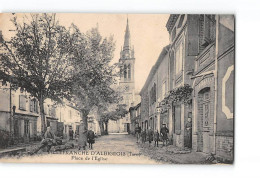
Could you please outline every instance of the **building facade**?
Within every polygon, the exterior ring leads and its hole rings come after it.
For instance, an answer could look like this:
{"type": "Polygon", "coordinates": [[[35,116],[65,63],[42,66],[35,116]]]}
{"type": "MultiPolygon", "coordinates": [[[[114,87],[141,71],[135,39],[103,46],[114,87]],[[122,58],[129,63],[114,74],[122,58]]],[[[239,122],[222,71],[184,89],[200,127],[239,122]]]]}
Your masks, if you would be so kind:
{"type": "Polygon", "coordinates": [[[233,158],[234,141],[233,136],[234,132],[233,125],[233,115],[234,75],[234,16],[230,15],[220,15],[200,14],[196,15],[172,14],[169,18],[166,27],[169,33],[170,43],[162,52],[156,63],[152,69],[141,92],[141,115],[142,127],[154,126],[154,130],[160,130],[161,123],[165,123],[169,130],[169,138],[173,145],[180,148],[190,148],[195,151],[209,154],[213,154],[220,160],[232,162],[233,158]],[[192,130],[191,133],[187,126],[191,120],[192,130]],[[156,122],[152,121],[157,118],[156,122]],[[164,58],[161,54],[165,54],[164,58]]]}
{"type": "Polygon", "coordinates": [[[37,125],[39,118],[39,107],[38,102],[35,98],[25,91],[21,89],[13,90],[9,82],[5,84],[1,82],[0,93],[0,97],[1,101],[0,106],[0,130],[8,132],[13,136],[15,143],[19,143],[23,142],[28,143],[28,142],[37,140],[37,125]]]}
{"type": "Polygon", "coordinates": [[[61,131],[62,129],[61,129],[58,128],[64,128],[63,129],[63,137],[65,138],[69,138],[69,129],[72,128],[72,129],[76,135],[77,135],[79,128],[80,122],[82,119],[82,114],[78,108],[74,105],[72,103],[66,102],[66,104],[62,105],[58,105],[56,108],[57,117],[58,119],[61,123],[59,127],[56,129],[59,129],[59,131],[61,131]]]}
{"type": "Polygon", "coordinates": [[[159,104],[165,97],[168,94],[170,85],[169,70],[170,65],[168,64],[170,63],[169,56],[169,46],[167,46],[163,48],[161,53],[156,63],[152,68],[145,83],[145,84],[140,93],[141,97],[141,125],[140,125],[143,130],[146,129],[146,131],[149,127],[155,131],[158,129],[159,133],[162,126],[162,124],[166,124],[168,128],[169,126],[169,115],[167,111],[163,111],[159,112],[159,107],[158,109],[159,104]]]}
{"type": "MultiPolygon", "coordinates": [[[[24,90],[19,88],[15,90],[11,88],[9,83],[4,83],[0,82],[0,100],[1,98],[0,107],[0,131],[10,134],[9,139],[13,138],[15,143],[26,143],[38,140],[41,140],[42,133],[41,132],[41,119],[40,114],[39,103],[37,99],[24,90]]],[[[74,131],[77,131],[77,127],[81,119],[82,119],[80,111],[74,106],[71,104],[63,105],[59,105],[55,103],[50,99],[46,99],[44,103],[45,123],[47,127],[50,126],[53,133],[58,136],[66,138],[68,134],[69,127],[72,127],[74,131]]]]}
{"type": "Polygon", "coordinates": [[[135,130],[136,124],[140,124],[138,125],[141,126],[141,103],[138,103],[138,104],[134,106],[129,108],[130,121],[131,121],[130,129],[130,133],[135,134],[135,130]]]}

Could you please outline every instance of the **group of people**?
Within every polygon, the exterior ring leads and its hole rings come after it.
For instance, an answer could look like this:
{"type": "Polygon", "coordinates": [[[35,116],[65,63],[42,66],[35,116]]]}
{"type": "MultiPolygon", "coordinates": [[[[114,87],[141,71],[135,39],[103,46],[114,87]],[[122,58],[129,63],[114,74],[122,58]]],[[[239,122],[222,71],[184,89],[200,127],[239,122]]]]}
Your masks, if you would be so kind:
{"type": "MultiPolygon", "coordinates": [[[[80,123],[79,130],[78,135],[79,133],[78,140],[78,147],[79,151],[81,149],[85,150],[88,142],[89,145],[89,149],[93,149],[93,145],[95,142],[95,134],[92,129],[92,126],[88,131],[87,129],[82,120],[80,123]]],[[[52,131],[50,126],[48,126],[46,131],[41,142],[40,146],[31,153],[34,154],[38,152],[38,151],[46,147],[48,154],[52,146],[62,145],[62,139],[61,137],[57,137],[52,131]]],[[[71,127],[69,130],[69,140],[73,140],[73,136],[74,132],[71,127]]]]}
{"type": "Polygon", "coordinates": [[[93,145],[95,142],[95,134],[91,126],[89,130],[87,130],[86,126],[85,126],[83,121],[80,122],[79,131],[78,146],[78,150],[82,149],[85,150],[88,142],[89,146],[89,149],[93,149],[93,145]]]}
{"type": "Polygon", "coordinates": [[[36,148],[32,153],[31,151],[31,154],[35,154],[42,149],[46,147],[47,152],[49,153],[49,152],[52,147],[53,146],[62,145],[62,139],[61,137],[57,137],[52,131],[50,126],[48,126],[46,132],[45,132],[42,140],[40,146],[36,148]]]}
{"type": "Polygon", "coordinates": [[[137,138],[137,143],[139,143],[140,138],[142,142],[143,145],[147,140],[149,143],[149,147],[151,144],[153,140],[154,142],[154,146],[158,147],[158,144],[161,139],[163,143],[163,146],[167,145],[168,137],[169,130],[168,129],[166,126],[166,124],[163,124],[161,130],[160,128],[160,133],[157,131],[159,130],[153,131],[150,126],[147,131],[144,128],[143,131],[137,122],[135,129],[135,134],[137,138]]]}

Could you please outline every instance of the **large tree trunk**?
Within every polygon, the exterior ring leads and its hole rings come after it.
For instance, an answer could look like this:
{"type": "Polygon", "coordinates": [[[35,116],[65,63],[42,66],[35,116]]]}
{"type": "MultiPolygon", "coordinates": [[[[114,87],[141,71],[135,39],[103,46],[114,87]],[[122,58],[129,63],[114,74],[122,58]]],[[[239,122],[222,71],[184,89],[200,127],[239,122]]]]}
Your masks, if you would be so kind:
{"type": "Polygon", "coordinates": [[[88,129],[88,115],[90,111],[91,110],[82,110],[82,119],[87,129],[88,129]]]}
{"type": "Polygon", "coordinates": [[[103,121],[99,121],[99,124],[101,135],[105,135],[104,126],[104,125],[103,121]]]}
{"type": "Polygon", "coordinates": [[[41,123],[41,129],[40,127],[41,131],[41,135],[43,136],[43,135],[46,130],[45,118],[44,107],[44,100],[42,96],[43,95],[40,95],[40,99],[38,99],[39,101],[40,111],[41,121],[40,125],[41,123]]]}
{"type": "Polygon", "coordinates": [[[106,121],[104,122],[105,126],[105,130],[104,131],[105,135],[108,135],[108,121],[106,121]]]}

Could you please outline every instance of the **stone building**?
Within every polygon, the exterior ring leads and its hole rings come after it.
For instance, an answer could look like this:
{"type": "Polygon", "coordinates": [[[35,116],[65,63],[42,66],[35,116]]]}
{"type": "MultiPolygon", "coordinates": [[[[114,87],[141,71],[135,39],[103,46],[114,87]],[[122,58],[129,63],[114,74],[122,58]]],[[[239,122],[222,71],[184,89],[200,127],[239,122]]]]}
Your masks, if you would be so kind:
{"type": "Polygon", "coordinates": [[[28,93],[26,91],[18,89],[19,90],[12,90],[9,83],[3,84],[5,83],[0,82],[0,100],[1,98],[0,107],[0,129],[12,133],[14,138],[15,138],[16,142],[27,142],[31,141],[36,140],[37,134],[37,123],[39,116],[39,110],[38,101],[28,93]]]}
{"type": "Polygon", "coordinates": [[[167,127],[169,127],[169,122],[168,117],[169,119],[169,114],[167,111],[163,112],[158,112],[158,105],[164,97],[168,94],[169,90],[169,82],[170,84],[169,71],[170,64],[169,57],[169,46],[167,46],[163,48],[161,53],[156,63],[152,68],[144,85],[140,93],[141,97],[141,125],[140,125],[142,129],[147,129],[151,126],[151,129],[160,131],[160,127],[161,128],[163,123],[167,124],[167,127]]]}
{"type": "Polygon", "coordinates": [[[217,94],[216,98],[217,102],[216,107],[216,132],[215,143],[216,145],[214,150],[219,160],[233,161],[234,155],[234,97],[235,69],[234,65],[235,61],[235,43],[234,16],[230,15],[220,15],[216,17],[216,26],[217,30],[216,39],[216,52],[217,57],[215,73],[217,74],[217,79],[216,84],[217,94]]]}
{"type": "Polygon", "coordinates": [[[214,154],[221,160],[233,161],[233,102],[234,80],[234,17],[230,15],[208,15],[171,15],[166,26],[170,34],[171,40],[171,59],[173,59],[173,84],[173,89],[178,87],[178,83],[189,84],[193,89],[191,102],[190,105],[181,105],[180,114],[176,110],[177,106],[173,104],[173,114],[175,133],[173,132],[174,141],[176,146],[181,147],[187,147],[186,143],[192,142],[192,149],[199,152],[210,153],[214,154]],[[184,140],[187,136],[187,130],[185,126],[189,117],[192,121],[192,141],[184,140]],[[182,37],[183,35],[182,57],[180,58],[176,44],[182,37]],[[180,119],[180,134],[176,133],[178,114],[180,119]],[[178,60],[182,64],[181,71],[181,77],[178,76],[178,60]]]}
{"type": "MultiPolygon", "coordinates": [[[[178,15],[170,15],[166,27],[169,33],[170,37],[170,46],[169,50],[170,58],[170,90],[175,90],[179,89],[185,85],[192,85],[191,76],[193,72],[194,68],[194,59],[198,54],[199,47],[198,46],[198,22],[196,19],[197,15],[187,15],[182,14],[178,15]]],[[[179,147],[183,148],[187,146],[190,141],[185,140],[188,136],[185,127],[188,118],[191,118],[192,114],[192,104],[187,105],[182,102],[170,102],[169,113],[172,113],[171,118],[172,116],[171,125],[169,127],[170,132],[170,136],[173,140],[173,144],[179,147]]]]}
{"type": "Polygon", "coordinates": [[[82,119],[82,114],[80,110],[74,105],[71,103],[67,101],[66,101],[64,105],[58,105],[56,109],[57,117],[62,124],[59,125],[62,125],[57,127],[62,128],[63,126],[63,136],[64,138],[68,138],[69,134],[69,130],[71,127],[75,134],[79,133],[78,132],[79,126],[82,119]]]}
{"type": "Polygon", "coordinates": [[[170,43],[162,53],[152,69],[141,92],[141,121],[145,124],[141,127],[154,126],[154,130],[160,129],[160,124],[165,123],[169,129],[169,137],[174,146],[182,148],[190,148],[195,151],[216,155],[219,160],[233,162],[233,136],[234,132],[233,125],[233,114],[234,76],[234,16],[230,15],[208,15],[201,14],[195,15],[173,14],[169,17],[166,27],[170,36],[170,43]],[[187,125],[191,119],[192,130],[190,133],[187,125]],[[182,100],[178,99],[185,94],[188,99],[182,100]],[[162,54],[169,60],[163,64],[163,59],[162,54]],[[151,122],[157,117],[156,123],[151,122]],[[189,94],[184,90],[188,88],[189,94]]]}
{"type": "MultiPolygon", "coordinates": [[[[0,100],[1,98],[0,107],[0,124],[1,130],[5,130],[12,133],[16,141],[21,142],[27,142],[36,140],[37,136],[41,136],[41,122],[39,104],[38,100],[29,93],[24,90],[20,89],[20,88],[16,90],[10,89],[10,83],[4,84],[3,85],[1,81],[0,94],[0,100]]],[[[56,108],[54,104],[50,100],[46,100],[44,104],[44,108],[46,120],[46,125],[51,126],[54,133],[58,132],[57,131],[57,124],[58,120],[56,116],[56,108]]]]}
{"type": "Polygon", "coordinates": [[[136,104],[138,105],[129,108],[130,121],[131,121],[130,131],[133,135],[135,132],[135,128],[136,124],[140,124],[138,125],[141,126],[141,111],[140,109],[141,103],[136,104]]]}
{"type": "MultiPolygon", "coordinates": [[[[1,81],[0,86],[0,100],[1,98],[0,107],[0,130],[12,133],[16,143],[26,143],[31,141],[40,140],[41,134],[41,119],[40,114],[39,103],[37,99],[24,90],[20,89],[20,88],[16,90],[10,89],[10,83],[4,84],[1,81]]],[[[69,127],[72,127],[75,132],[78,126],[81,119],[81,114],[79,110],[71,104],[63,105],[64,106],[55,104],[52,100],[46,99],[44,103],[45,122],[47,127],[50,126],[55,135],[60,136],[67,137],[69,127]]]]}

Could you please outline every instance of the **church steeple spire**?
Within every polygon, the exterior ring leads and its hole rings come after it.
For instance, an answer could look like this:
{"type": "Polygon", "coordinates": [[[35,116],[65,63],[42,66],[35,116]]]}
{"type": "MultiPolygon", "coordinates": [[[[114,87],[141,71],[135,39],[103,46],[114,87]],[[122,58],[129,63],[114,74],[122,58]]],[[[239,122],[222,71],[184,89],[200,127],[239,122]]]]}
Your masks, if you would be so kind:
{"type": "Polygon", "coordinates": [[[130,50],[130,32],[129,28],[128,17],[127,18],[127,22],[125,34],[124,41],[123,51],[127,51],[130,50]]]}

